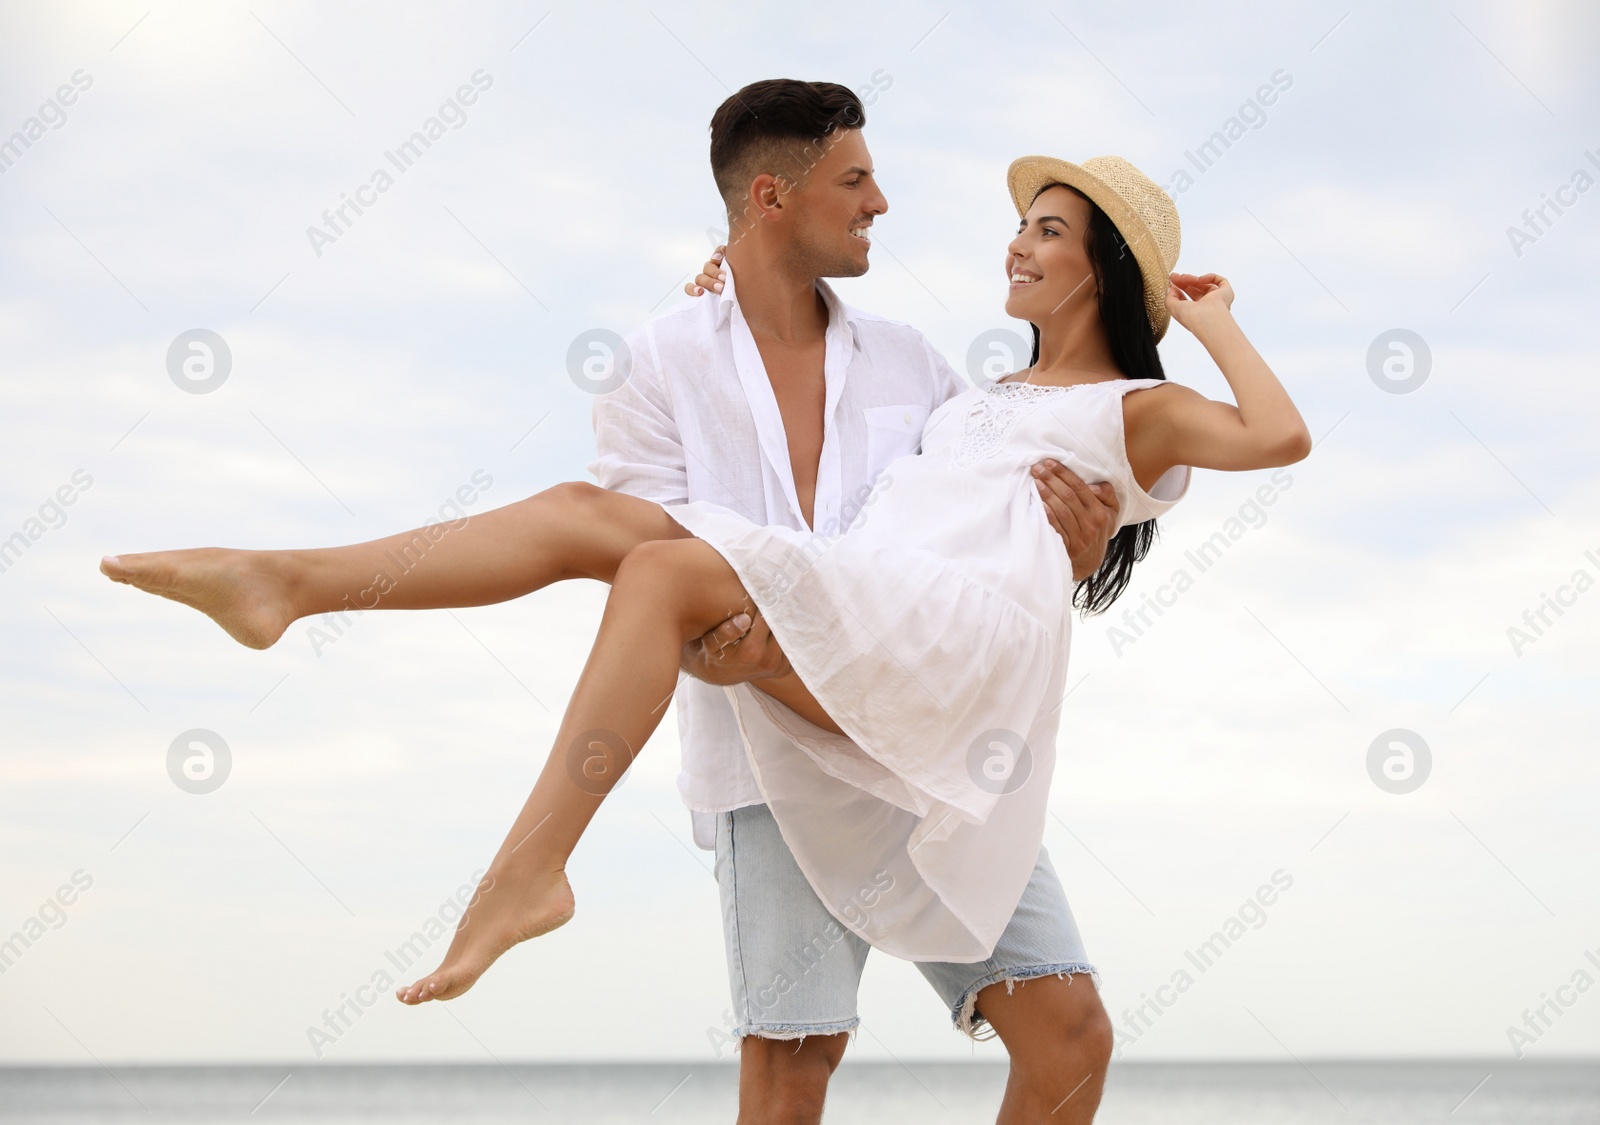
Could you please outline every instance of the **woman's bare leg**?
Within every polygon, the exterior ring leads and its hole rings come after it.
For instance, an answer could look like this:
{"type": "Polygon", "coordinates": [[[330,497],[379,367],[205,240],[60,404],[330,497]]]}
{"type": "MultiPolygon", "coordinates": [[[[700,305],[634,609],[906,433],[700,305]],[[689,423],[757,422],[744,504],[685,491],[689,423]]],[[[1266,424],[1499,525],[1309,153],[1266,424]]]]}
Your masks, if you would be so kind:
{"type": "MultiPolygon", "coordinates": [[[[188,550],[106,558],[101,568],[109,577],[202,610],[244,644],[265,649],[298,617],[344,609],[415,609],[487,604],[513,598],[565,578],[586,577],[615,582],[596,642],[540,778],[484,878],[438,971],[397,994],[411,1003],[460,995],[507,948],[570,920],[574,901],[564,873],[565,862],[600,804],[657,725],[675,687],[683,644],[738,613],[756,610],[727,562],[652,503],[583,484],[567,484],[466,521],[339,548],[299,551],[188,550]]],[[[793,675],[770,683],[773,695],[821,726],[833,723],[793,675]]]]}
{"type": "Polygon", "coordinates": [[[585,577],[610,581],[622,559],[638,543],[688,534],[654,503],[576,482],[558,485],[525,500],[450,523],[433,525],[365,543],[327,549],[263,551],[208,548],[106,557],[100,568],[110,578],[194,607],[217,621],[235,639],[252,648],[268,648],[298,618],[321,613],[375,609],[419,609],[483,605],[512,599],[562,579],[585,577]]]}
{"type": "Polygon", "coordinates": [[[512,945],[555,928],[571,918],[575,903],[564,872],[568,858],[602,801],[657,726],[677,683],[681,645],[733,615],[753,608],[735,573],[715,550],[699,539],[646,543],[629,554],[617,572],[595,643],[563,718],[554,747],[528,799],[488,869],[438,970],[396,992],[408,1004],[454,997],[469,988],[489,965],[512,945]]]}

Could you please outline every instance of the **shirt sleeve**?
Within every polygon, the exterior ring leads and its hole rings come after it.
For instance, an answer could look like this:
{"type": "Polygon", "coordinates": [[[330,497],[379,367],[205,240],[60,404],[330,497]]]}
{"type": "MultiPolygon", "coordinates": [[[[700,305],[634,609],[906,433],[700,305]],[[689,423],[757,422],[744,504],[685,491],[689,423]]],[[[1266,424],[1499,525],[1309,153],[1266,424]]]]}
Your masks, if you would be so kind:
{"type": "Polygon", "coordinates": [[[919,338],[926,353],[931,374],[932,397],[931,408],[936,408],[955,396],[969,389],[969,384],[958,376],[941,352],[924,336],[919,333],[919,338]]]}
{"type": "Polygon", "coordinates": [[[904,350],[905,362],[915,363],[920,348],[921,358],[927,372],[926,382],[928,420],[925,424],[922,437],[926,438],[929,431],[927,427],[948,424],[949,417],[939,413],[941,407],[958,395],[970,389],[969,385],[958,376],[944,356],[923,334],[906,326],[906,330],[914,336],[914,342],[904,350]]]}
{"type": "Polygon", "coordinates": [[[596,397],[592,414],[597,456],[588,467],[600,486],[662,504],[688,502],[686,459],[669,392],[656,361],[653,335],[648,325],[628,336],[630,375],[620,388],[596,397]]]}

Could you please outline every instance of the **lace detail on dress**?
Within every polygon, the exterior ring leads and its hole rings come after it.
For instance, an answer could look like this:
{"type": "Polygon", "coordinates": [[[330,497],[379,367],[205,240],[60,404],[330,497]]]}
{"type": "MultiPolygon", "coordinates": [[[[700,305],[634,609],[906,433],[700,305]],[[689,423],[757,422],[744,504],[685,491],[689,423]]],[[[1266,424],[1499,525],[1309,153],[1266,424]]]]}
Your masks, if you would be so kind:
{"type": "Polygon", "coordinates": [[[963,420],[963,430],[954,461],[958,467],[966,467],[985,459],[998,451],[1021,419],[1052,393],[1073,390],[1074,386],[1053,386],[1019,382],[998,382],[991,385],[984,394],[974,399],[963,420]]]}

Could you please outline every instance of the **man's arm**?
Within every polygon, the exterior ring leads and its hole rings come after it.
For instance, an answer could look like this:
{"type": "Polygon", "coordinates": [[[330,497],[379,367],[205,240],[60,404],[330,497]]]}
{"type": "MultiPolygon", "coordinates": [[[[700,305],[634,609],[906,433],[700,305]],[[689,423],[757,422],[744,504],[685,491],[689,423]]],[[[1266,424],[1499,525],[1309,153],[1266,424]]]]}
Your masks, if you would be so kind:
{"type": "Polygon", "coordinates": [[[628,369],[621,387],[595,397],[592,416],[597,455],[588,467],[600,486],[662,504],[688,502],[686,459],[671,400],[656,364],[648,326],[628,337],[628,369]]]}
{"type": "Polygon", "coordinates": [[[1034,466],[1033,474],[1050,523],[1062,539],[1071,561],[1074,581],[1083,581],[1099,569],[1118,519],[1119,502],[1111,485],[1107,481],[1088,486],[1072,471],[1053,459],[1047,459],[1034,466]]]}
{"type": "MultiPolygon", "coordinates": [[[[597,397],[592,411],[597,455],[589,467],[600,486],[663,504],[687,502],[687,459],[673,412],[673,403],[655,361],[648,327],[629,337],[630,373],[621,388],[597,397]]],[[[723,685],[788,674],[788,663],[762,618],[753,621],[741,614],[684,646],[680,664],[684,671],[706,682],[723,685]]]]}
{"type": "MultiPolygon", "coordinates": [[[[1116,527],[1119,507],[1114,490],[1109,483],[1085,484],[1077,475],[1054,459],[1047,459],[1034,466],[1033,475],[1051,525],[1061,538],[1071,561],[1074,581],[1083,581],[1096,571],[1103,561],[1110,537],[1116,527]]],[[[925,342],[938,396],[935,406],[967,388],[933,345],[925,342]]]]}
{"type": "Polygon", "coordinates": [[[753,619],[747,614],[741,613],[684,646],[681,666],[689,674],[707,683],[723,685],[784,677],[793,670],[762,615],[753,619]]]}

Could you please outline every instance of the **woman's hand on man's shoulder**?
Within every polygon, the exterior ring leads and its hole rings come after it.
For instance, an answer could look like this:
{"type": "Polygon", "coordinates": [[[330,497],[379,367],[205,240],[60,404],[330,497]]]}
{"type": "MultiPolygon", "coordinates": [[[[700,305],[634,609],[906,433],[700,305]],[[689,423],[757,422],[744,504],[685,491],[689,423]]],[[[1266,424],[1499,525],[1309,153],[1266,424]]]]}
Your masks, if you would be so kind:
{"type": "Polygon", "coordinates": [[[705,263],[699,275],[691,282],[685,283],[684,290],[687,295],[697,297],[709,291],[721,294],[724,283],[724,272],[722,265],[726,250],[726,245],[717,247],[711,258],[705,263]]]}

